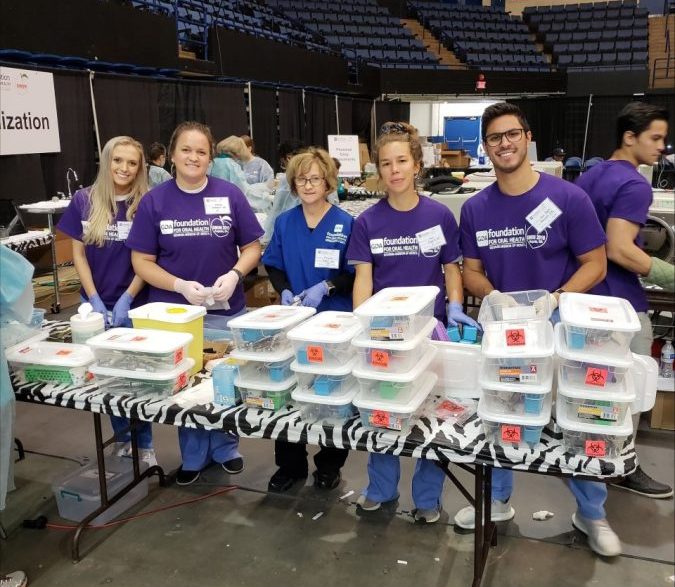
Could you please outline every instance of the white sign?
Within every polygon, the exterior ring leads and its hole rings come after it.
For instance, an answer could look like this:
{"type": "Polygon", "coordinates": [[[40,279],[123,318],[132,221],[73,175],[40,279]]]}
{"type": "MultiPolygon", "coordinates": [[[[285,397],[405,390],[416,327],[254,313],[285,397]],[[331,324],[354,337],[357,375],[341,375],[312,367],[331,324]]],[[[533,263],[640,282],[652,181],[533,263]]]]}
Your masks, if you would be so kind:
{"type": "Polygon", "coordinates": [[[338,175],[341,177],[355,177],[361,175],[358,135],[328,135],[328,146],[329,154],[340,161],[341,165],[338,175]]]}
{"type": "Polygon", "coordinates": [[[53,77],[50,73],[4,67],[0,67],[0,155],[9,155],[56,152],[61,152],[53,77]]]}

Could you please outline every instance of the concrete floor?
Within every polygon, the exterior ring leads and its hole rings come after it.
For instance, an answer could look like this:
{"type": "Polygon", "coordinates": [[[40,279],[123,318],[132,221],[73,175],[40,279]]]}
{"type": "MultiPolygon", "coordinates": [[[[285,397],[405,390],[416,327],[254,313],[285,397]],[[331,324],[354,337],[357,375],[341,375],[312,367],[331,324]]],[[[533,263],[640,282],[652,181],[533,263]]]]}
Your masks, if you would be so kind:
{"type": "MultiPolygon", "coordinates": [[[[28,573],[31,587],[114,585],[156,587],[273,585],[279,587],[367,585],[438,587],[471,585],[474,536],[455,533],[451,516],[467,503],[448,481],[443,498],[444,514],[439,524],[427,526],[412,525],[410,483],[413,460],[403,458],[399,500],[395,507],[368,514],[357,512],[354,502],[366,480],[366,453],[350,453],[340,486],[331,492],[314,490],[310,480],[285,495],[269,495],[265,492],[269,477],[274,470],[272,441],[243,439],[240,446],[247,466],[241,475],[229,477],[220,469],[210,469],[195,486],[159,488],[155,479],[151,482],[149,496],[123,516],[131,516],[211,494],[229,483],[238,483],[238,489],[186,505],[162,511],[107,529],[86,531],[82,544],[83,560],[77,564],[70,562],[70,532],[57,529],[32,530],[19,527],[21,520],[45,514],[51,524],[73,524],[59,518],[50,482],[87,459],[95,460],[92,415],[74,410],[18,403],[16,433],[30,452],[25,460],[16,464],[17,490],[11,494],[0,519],[10,530],[9,539],[0,542],[0,573],[22,568],[28,573]]],[[[652,500],[611,488],[607,507],[609,520],[622,539],[625,554],[612,560],[598,558],[588,548],[584,536],[573,529],[570,518],[576,504],[560,479],[517,473],[513,505],[517,512],[514,521],[501,525],[499,543],[491,552],[482,585],[495,587],[664,586],[675,584],[675,523],[673,500],[652,500]],[[532,521],[532,513],[545,508],[556,515],[546,522],[532,521]]],[[[642,466],[662,481],[674,484],[674,433],[644,430],[637,436],[642,466]]],[[[176,468],[180,461],[175,427],[157,425],[153,427],[158,459],[166,471],[176,468]]],[[[455,473],[470,486],[470,476],[458,468],[455,473]]]]}

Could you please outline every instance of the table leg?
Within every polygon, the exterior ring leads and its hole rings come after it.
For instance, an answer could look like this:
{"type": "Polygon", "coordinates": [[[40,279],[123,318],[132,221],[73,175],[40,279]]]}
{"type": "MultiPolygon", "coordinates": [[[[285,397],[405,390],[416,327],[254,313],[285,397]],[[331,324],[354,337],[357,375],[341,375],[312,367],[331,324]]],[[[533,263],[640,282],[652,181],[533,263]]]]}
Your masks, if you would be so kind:
{"type": "Polygon", "coordinates": [[[52,264],[53,284],[55,297],[55,300],[51,307],[52,313],[56,314],[60,312],[60,298],[58,276],[58,268],[56,254],[56,236],[53,223],[53,216],[51,213],[47,213],[48,223],[49,230],[53,237],[50,246],[51,250],[52,264]]]}
{"type": "Polygon", "coordinates": [[[476,509],[474,544],[474,573],[472,587],[480,587],[489,554],[490,546],[496,546],[497,540],[496,524],[491,521],[491,489],[492,467],[488,465],[476,465],[475,470],[475,511],[476,509]]]}

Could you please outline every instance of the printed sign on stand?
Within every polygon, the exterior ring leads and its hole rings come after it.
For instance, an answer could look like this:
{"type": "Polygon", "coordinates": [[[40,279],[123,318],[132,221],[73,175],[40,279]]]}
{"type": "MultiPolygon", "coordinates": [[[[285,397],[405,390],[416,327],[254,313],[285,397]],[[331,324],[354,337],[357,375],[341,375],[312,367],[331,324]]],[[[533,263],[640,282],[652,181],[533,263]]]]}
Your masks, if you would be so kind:
{"type": "Polygon", "coordinates": [[[56,152],[61,151],[53,78],[51,73],[5,67],[0,67],[0,101],[2,105],[2,111],[0,115],[0,155],[9,155],[56,152]]]}
{"type": "Polygon", "coordinates": [[[361,175],[358,135],[328,135],[328,151],[331,156],[339,160],[341,164],[338,175],[341,177],[356,177],[361,175]]]}

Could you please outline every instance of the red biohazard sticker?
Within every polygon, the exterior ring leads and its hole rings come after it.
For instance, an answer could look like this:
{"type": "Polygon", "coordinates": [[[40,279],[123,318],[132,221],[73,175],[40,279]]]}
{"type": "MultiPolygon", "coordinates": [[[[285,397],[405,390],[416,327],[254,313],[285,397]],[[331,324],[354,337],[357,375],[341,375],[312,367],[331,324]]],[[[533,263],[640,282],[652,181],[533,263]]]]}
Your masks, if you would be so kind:
{"type": "Polygon", "coordinates": [[[188,379],[188,377],[187,372],[183,372],[178,376],[176,380],[176,384],[174,388],[174,391],[178,391],[180,390],[187,385],[188,379]]]}
{"type": "Polygon", "coordinates": [[[605,387],[607,380],[608,370],[603,368],[595,367],[588,367],[586,372],[585,383],[586,385],[590,385],[598,387],[605,387]]]}
{"type": "Polygon", "coordinates": [[[175,351],[174,358],[174,364],[178,364],[179,363],[183,360],[184,356],[184,349],[182,346],[181,348],[175,351]]]}
{"type": "Polygon", "coordinates": [[[525,333],[524,329],[508,329],[505,334],[506,338],[506,346],[522,346],[526,344],[526,340],[525,333]]]}
{"type": "Polygon", "coordinates": [[[147,338],[146,336],[136,335],[131,340],[131,342],[142,342],[146,340],[147,340],[147,338]]]}
{"type": "Polygon", "coordinates": [[[606,445],[605,441],[601,440],[585,440],[585,455],[591,457],[602,457],[606,456],[606,445]]]}
{"type": "Polygon", "coordinates": [[[323,346],[307,346],[306,350],[307,354],[308,361],[311,363],[323,363],[324,359],[323,354],[323,346]]]}
{"type": "Polygon", "coordinates": [[[323,325],[323,327],[331,329],[338,329],[342,326],[340,324],[336,323],[327,323],[323,325]]]}
{"type": "Polygon", "coordinates": [[[589,311],[591,312],[604,313],[608,313],[608,308],[606,307],[589,307],[589,311]]]}
{"type": "Polygon", "coordinates": [[[502,441],[509,442],[520,442],[521,438],[521,426],[504,424],[501,427],[501,435],[502,441]]]}
{"type": "Polygon", "coordinates": [[[374,426],[383,427],[387,427],[389,424],[389,414],[385,411],[375,410],[371,412],[369,420],[374,426]]]}
{"type": "Polygon", "coordinates": [[[58,350],[55,354],[58,356],[65,356],[69,355],[74,351],[67,349],[60,349],[62,350],[58,350]]]}
{"type": "Polygon", "coordinates": [[[370,361],[373,366],[388,368],[389,364],[389,359],[390,357],[388,352],[384,350],[373,349],[371,352],[370,361]]]}

